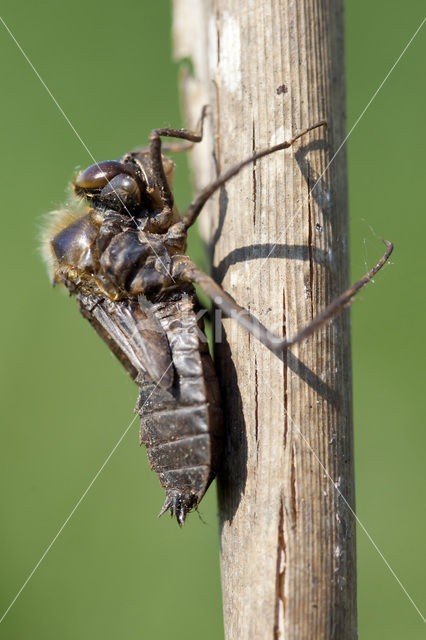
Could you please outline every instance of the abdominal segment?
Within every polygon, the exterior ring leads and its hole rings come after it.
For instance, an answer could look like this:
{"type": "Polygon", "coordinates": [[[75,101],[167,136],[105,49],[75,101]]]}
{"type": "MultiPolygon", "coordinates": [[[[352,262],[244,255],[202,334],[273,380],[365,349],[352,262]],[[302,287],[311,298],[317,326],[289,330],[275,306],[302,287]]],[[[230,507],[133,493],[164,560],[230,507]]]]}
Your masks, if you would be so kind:
{"type": "Polygon", "coordinates": [[[162,485],[166,491],[166,499],[161,513],[167,510],[183,524],[187,513],[199,503],[216,473],[221,452],[222,421],[217,380],[206,342],[199,331],[194,307],[195,295],[191,294],[172,302],[154,303],[151,308],[166,333],[169,342],[175,374],[173,385],[168,389],[155,385],[144,376],[137,378],[140,390],[136,411],[141,415],[140,441],[146,446],[150,465],[156,472],[162,485]]]}

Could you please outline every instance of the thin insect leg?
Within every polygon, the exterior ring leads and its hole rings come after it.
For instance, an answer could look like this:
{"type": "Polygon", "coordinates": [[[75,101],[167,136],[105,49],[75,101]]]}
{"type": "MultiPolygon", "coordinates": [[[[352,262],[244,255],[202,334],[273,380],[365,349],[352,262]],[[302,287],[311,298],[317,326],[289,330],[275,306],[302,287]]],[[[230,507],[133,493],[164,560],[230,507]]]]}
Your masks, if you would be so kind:
{"type": "Polygon", "coordinates": [[[292,338],[281,338],[272,333],[245,309],[243,308],[209,276],[201,271],[189,260],[184,266],[184,275],[199,286],[213,301],[215,305],[223,311],[226,316],[233,318],[258,339],[275,353],[279,353],[291,346],[304,340],[337,315],[351,302],[353,297],[365,286],[370,282],[376,273],[382,268],[389,258],[393,250],[393,244],[385,240],[386,252],[376,265],[354,284],[346,290],[334,300],[301,331],[292,338]]]}
{"type": "Polygon", "coordinates": [[[195,141],[187,141],[185,142],[178,142],[162,143],[162,151],[168,153],[177,153],[190,151],[194,147],[195,141]]]}
{"type": "MultiPolygon", "coordinates": [[[[161,149],[163,153],[172,153],[185,152],[190,150],[194,147],[194,142],[186,141],[188,142],[162,143],[161,149]]],[[[145,153],[149,151],[149,147],[145,146],[143,147],[137,147],[132,149],[131,153],[145,153]]]]}
{"type": "Polygon", "coordinates": [[[153,130],[150,135],[149,151],[154,175],[160,192],[160,195],[165,207],[172,211],[174,202],[172,193],[165,175],[162,159],[162,145],[161,136],[173,137],[189,141],[193,143],[201,141],[203,136],[203,129],[204,119],[208,108],[205,105],[202,109],[198,131],[192,131],[184,129],[176,129],[166,128],[153,130]]]}
{"type": "Polygon", "coordinates": [[[187,229],[193,224],[207,201],[221,186],[231,178],[238,174],[242,168],[250,164],[263,157],[278,151],[291,147],[297,140],[311,131],[322,126],[327,126],[326,121],[319,121],[319,122],[307,128],[295,136],[290,141],[286,141],[259,151],[237,164],[231,167],[203,189],[189,206],[186,211],[182,220],[184,228],[187,229]]]}
{"type": "Polygon", "coordinates": [[[383,240],[386,247],[385,253],[375,266],[366,273],[355,283],[343,292],[337,297],[320,313],[312,320],[312,322],[295,336],[287,340],[285,347],[287,347],[302,341],[316,331],[317,329],[337,315],[346,307],[350,304],[354,296],[370,282],[378,271],[385,265],[393,251],[394,247],[391,241],[383,240]]]}

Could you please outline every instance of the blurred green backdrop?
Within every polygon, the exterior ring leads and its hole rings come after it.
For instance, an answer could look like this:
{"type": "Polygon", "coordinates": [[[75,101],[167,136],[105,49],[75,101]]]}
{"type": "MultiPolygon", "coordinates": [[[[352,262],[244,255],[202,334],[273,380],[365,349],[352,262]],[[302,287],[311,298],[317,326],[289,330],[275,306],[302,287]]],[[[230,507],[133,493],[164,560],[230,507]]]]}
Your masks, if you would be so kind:
{"type": "MultiPolygon", "coordinates": [[[[0,28],[1,73],[2,283],[1,348],[1,616],[133,417],[136,389],[87,323],[80,318],[75,302],[49,287],[38,252],[37,237],[43,213],[60,205],[75,166],[92,164],[89,156],[4,28],[0,28]]],[[[416,603],[424,607],[424,451],[426,440],[424,425],[425,300],[423,243],[426,231],[424,199],[425,26],[406,53],[351,136],[348,145],[353,278],[359,276],[382,252],[379,236],[392,239],[397,247],[392,261],[353,306],[353,344],[358,515],[416,603]]],[[[136,421],[1,625],[0,637],[11,639],[49,639],[223,638],[215,490],[209,490],[201,509],[205,524],[194,514],[182,531],[167,518],[155,519],[164,495],[137,444],[136,421]]],[[[58,2],[20,3],[3,1],[3,17],[96,159],[115,158],[145,139],[154,126],[182,125],[177,88],[177,65],[172,63],[170,2],[58,2]]],[[[349,130],[421,21],[423,2],[350,0],[345,7],[349,130]]],[[[424,638],[421,619],[362,530],[358,532],[360,636],[364,639],[424,638]]],[[[176,184],[177,202],[183,204],[191,198],[186,159],[180,156],[176,184]]],[[[195,241],[192,252],[202,265],[202,247],[195,241]]]]}

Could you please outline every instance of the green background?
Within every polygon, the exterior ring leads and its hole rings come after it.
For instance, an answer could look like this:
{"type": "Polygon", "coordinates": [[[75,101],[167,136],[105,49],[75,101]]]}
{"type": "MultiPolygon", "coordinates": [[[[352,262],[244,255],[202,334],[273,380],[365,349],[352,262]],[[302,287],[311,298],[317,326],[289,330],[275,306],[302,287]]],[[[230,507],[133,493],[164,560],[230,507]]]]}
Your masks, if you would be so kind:
{"type": "MultiPolygon", "coordinates": [[[[2,224],[1,229],[1,496],[1,614],[6,609],[133,417],[136,389],[66,295],[49,287],[36,243],[44,212],[58,207],[65,198],[65,188],[76,166],[92,164],[89,156],[4,28],[0,27],[2,224]]],[[[425,25],[352,134],[348,142],[352,262],[353,278],[358,277],[382,252],[381,236],[395,241],[395,257],[353,306],[353,340],[357,500],[358,516],[418,606],[424,608],[425,540],[424,483],[425,338],[424,246],[426,233],[425,216],[425,25]]],[[[212,638],[223,638],[215,490],[209,490],[201,509],[205,524],[194,514],[182,531],[167,518],[156,519],[164,495],[138,446],[136,421],[1,625],[0,638],[17,639],[212,638]]],[[[177,88],[177,65],[171,62],[170,9],[167,0],[132,2],[3,2],[3,17],[96,159],[112,159],[145,140],[154,126],[182,125],[177,88]]],[[[423,2],[350,0],[346,7],[348,130],[356,120],[421,21],[423,2]]],[[[360,638],[424,638],[422,621],[362,530],[358,530],[360,638]]],[[[191,198],[186,159],[180,157],[175,194],[181,206],[191,198]]],[[[195,245],[196,258],[202,261],[202,247],[195,245]]]]}

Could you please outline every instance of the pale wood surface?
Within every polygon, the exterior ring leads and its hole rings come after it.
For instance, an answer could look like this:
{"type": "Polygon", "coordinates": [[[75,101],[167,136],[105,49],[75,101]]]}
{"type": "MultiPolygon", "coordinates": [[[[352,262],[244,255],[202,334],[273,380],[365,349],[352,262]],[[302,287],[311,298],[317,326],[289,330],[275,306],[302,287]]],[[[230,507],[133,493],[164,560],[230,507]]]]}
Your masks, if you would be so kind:
{"type": "MultiPolygon", "coordinates": [[[[224,1],[175,0],[175,49],[177,58],[191,57],[195,75],[185,74],[182,85],[188,125],[196,122],[203,103],[211,105],[206,137],[191,156],[197,187],[254,151],[292,136],[296,132],[324,117],[329,123],[328,133],[319,128],[291,149],[262,160],[232,180],[202,214],[202,232],[212,248],[214,276],[234,298],[278,334],[294,334],[348,285],[348,257],[345,149],[341,150],[323,175],[345,135],[342,0],[240,0],[224,1]]],[[[354,506],[349,316],[345,314],[279,359],[229,319],[224,321],[223,342],[216,347],[216,358],[223,396],[227,437],[224,465],[219,481],[220,530],[225,630],[227,640],[261,639],[312,640],[356,638],[355,522],[342,497],[354,506]]]]}

